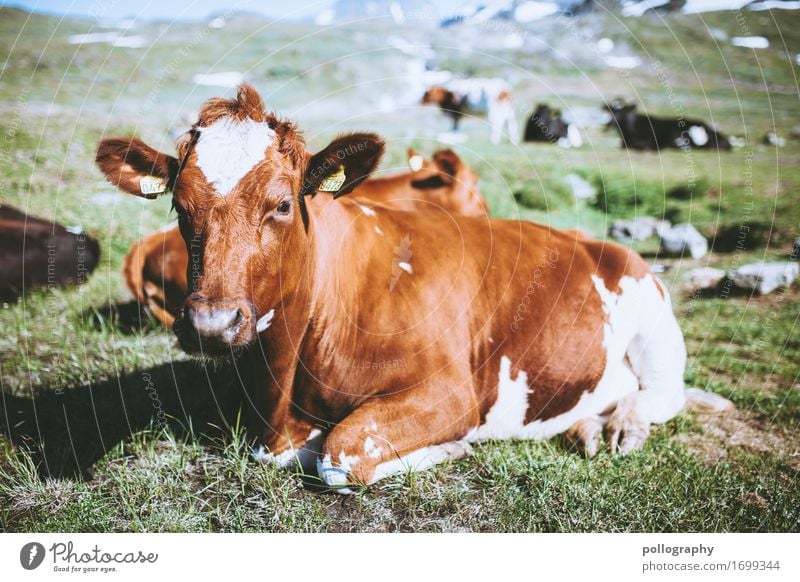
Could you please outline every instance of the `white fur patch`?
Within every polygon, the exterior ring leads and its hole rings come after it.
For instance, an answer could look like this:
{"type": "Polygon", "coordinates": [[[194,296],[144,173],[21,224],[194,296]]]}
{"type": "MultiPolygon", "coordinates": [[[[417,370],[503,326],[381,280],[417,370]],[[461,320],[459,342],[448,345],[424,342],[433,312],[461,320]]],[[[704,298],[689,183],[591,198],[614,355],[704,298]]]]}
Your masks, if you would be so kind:
{"type": "Polygon", "coordinates": [[[252,120],[238,121],[225,117],[207,127],[199,128],[200,136],[194,149],[197,157],[197,164],[210,184],[214,187],[218,195],[224,196],[230,193],[237,184],[253,167],[264,159],[266,150],[274,141],[275,132],[264,122],[256,122],[252,120]]]}
{"type": "Polygon", "coordinates": [[[412,265],[411,267],[410,263],[404,262],[398,262],[397,266],[401,269],[405,271],[410,274],[414,273],[413,272],[412,265]]]}
{"type": "Polygon", "coordinates": [[[258,320],[256,326],[257,333],[261,333],[270,327],[272,319],[274,318],[275,311],[276,310],[272,309],[258,320]]]}
{"type": "Polygon", "coordinates": [[[520,436],[524,428],[524,422],[527,409],[530,390],[527,382],[528,378],[526,372],[520,371],[515,379],[511,379],[511,360],[506,356],[501,356],[497,399],[487,414],[483,425],[473,429],[467,434],[466,438],[469,442],[490,439],[505,439],[520,436]]]}
{"type": "Polygon", "coordinates": [[[368,216],[376,216],[376,212],[372,209],[364,205],[360,204],[358,204],[358,205],[360,209],[363,213],[364,214],[368,216]]]}
{"type": "Polygon", "coordinates": [[[701,126],[691,126],[688,131],[690,137],[692,141],[695,145],[702,146],[708,143],[709,139],[708,132],[701,126]]]}
{"type": "Polygon", "coordinates": [[[581,134],[577,126],[573,124],[569,124],[567,130],[567,138],[571,147],[578,148],[582,146],[583,142],[581,134]]]}
{"type": "Polygon", "coordinates": [[[284,468],[293,464],[296,459],[296,452],[292,447],[279,454],[275,455],[267,450],[263,445],[259,445],[251,454],[253,460],[260,462],[277,464],[279,467],[284,468]]]}
{"type": "Polygon", "coordinates": [[[330,454],[327,454],[317,461],[317,469],[319,476],[326,485],[335,488],[336,492],[343,494],[354,494],[353,490],[344,486],[348,484],[349,470],[340,466],[334,466],[330,454]]]}
{"type": "Polygon", "coordinates": [[[382,453],[383,449],[375,443],[374,439],[370,436],[367,436],[364,442],[364,450],[365,454],[374,459],[380,458],[382,453]]]}
{"type": "Polygon", "coordinates": [[[306,467],[310,457],[316,456],[315,445],[312,441],[322,434],[321,430],[317,428],[313,428],[309,433],[303,446],[298,448],[291,444],[288,449],[276,455],[269,451],[261,444],[251,452],[252,459],[259,462],[272,463],[276,464],[283,469],[299,462],[301,466],[306,467]]]}
{"type": "Polygon", "coordinates": [[[639,421],[646,424],[666,422],[677,414],[685,404],[683,377],[686,359],[686,352],[682,334],[671,308],[669,297],[662,297],[655,276],[646,276],[639,280],[629,276],[622,277],[619,283],[620,293],[614,293],[607,289],[601,278],[593,276],[596,289],[603,299],[608,319],[605,330],[607,357],[607,368],[596,391],[607,383],[614,383],[613,374],[627,374],[635,379],[636,387],[629,397],[635,400],[632,409],[639,421]]]}
{"type": "Polygon", "coordinates": [[[470,454],[472,449],[466,441],[454,441],[446,443],[425,447],[401,457],[377,465],[372,478],[370,484],[393,474],[409,471],[420,471],[447,460],[457,459],[470,454]]]}
{"type": "Polygon", "coordinates": [[[353,456],[349,456],[343,452],[340,452],[339,457],[339,466],[348,471],[348,472],[352,470],[352,467],[360,461],[359,457],[354,455],[353,456]]]}
{"type": "Polygon", "coordinates": [[[383,236],[384,236],[384,234],[380,227],[376,225],[374,228],[375,231],[378,235],[383,236]]]}

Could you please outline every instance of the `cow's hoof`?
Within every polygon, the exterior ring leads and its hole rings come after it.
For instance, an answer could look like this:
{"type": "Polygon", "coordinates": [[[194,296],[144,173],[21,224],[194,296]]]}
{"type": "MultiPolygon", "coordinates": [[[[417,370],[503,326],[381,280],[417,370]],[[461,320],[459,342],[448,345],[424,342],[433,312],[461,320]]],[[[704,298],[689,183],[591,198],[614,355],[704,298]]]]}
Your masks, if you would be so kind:
{"type": "Polygon", "coordinates": [[[603,429],[603,425],[598,417],[589,417],[578,421],[567,431],[565,435],[569,443],[589,458],[593,458],[599,451],[601,444],[601,440],[603,429]]]}
{"type": "Polygon", "coordinates": [[[642,448],[649,434],[649,423],[642,421],[636,410],[637,394],[632,394],[620,401],[605,427],[610,449],[612,454],[627,454],[642,448]]]}
{"type": "Polygon", "coordinates": [[[326,454],[317,460],[317,469],[320,479],[329,487],[338,493],[342,494],[351,495],[356,492],[350,487],[350,471],[342,467],[333,465],[330,453],[326,454]]]}
{"type": "Polygon", "coordinates": [[[733,409],[734,405],[731,401],[714,393],[696,388],[686,388],[685,394],[686,399],[685,410],[704,413],[717,413],[733,409]]]}

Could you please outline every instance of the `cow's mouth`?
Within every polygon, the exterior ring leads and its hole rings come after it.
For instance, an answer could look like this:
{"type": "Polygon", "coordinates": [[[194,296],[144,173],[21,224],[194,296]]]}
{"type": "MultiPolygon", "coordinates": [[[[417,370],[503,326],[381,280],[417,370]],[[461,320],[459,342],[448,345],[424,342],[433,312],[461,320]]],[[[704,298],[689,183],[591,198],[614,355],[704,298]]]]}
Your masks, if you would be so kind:
{"type": "Polygon", "coordinates": [[[209,301],[201,297],[190,297],[184,305],[179,316],[174,322],[173,329],[182,350],[190,355],[209,358],[229,358],[235,356],[251,344],[255,340],[257,323],[253,320],[253,307],[247,302],[227,300],[209,301]]]}

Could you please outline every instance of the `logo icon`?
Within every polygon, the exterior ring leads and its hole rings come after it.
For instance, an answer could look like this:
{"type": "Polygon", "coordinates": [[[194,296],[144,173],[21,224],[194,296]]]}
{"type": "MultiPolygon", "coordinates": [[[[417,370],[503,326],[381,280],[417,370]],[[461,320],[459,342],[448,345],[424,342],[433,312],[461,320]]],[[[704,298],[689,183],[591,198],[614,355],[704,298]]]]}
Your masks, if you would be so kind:
{"type": "Polygon", "coordinates": [[[23,568],[27,570],[33,570],[40,566],[45,557],[45,549],[42,544],[35,542],[30,542],[23,546],[20,552],[20,562],[23,568]]]}

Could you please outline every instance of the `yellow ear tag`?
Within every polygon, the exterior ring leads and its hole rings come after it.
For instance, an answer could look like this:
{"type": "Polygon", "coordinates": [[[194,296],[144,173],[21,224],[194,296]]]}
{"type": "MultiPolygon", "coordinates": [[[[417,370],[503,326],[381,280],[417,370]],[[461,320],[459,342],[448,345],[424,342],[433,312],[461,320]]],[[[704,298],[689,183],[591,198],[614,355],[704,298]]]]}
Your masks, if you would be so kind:
{"type": "Polygon", "coordinates": [[[340,165],[336,173],[329,176],[323,180],[318,189],[320,192],[337,192],[343,185],[346,179],[345,173],[343,165],[340,165]]]}
{"type": "Polygon", "coordinates": [[[166,191],[166,185],[163,179],[153,176],[148,175],[140,179],[140,187],[141,193],[147,197],[155,197],[157,195],[166,191]]]}
{"type": "Polygon", "coordinates": [[[411,170],[415,172],[420,170],[422,168],[424,160],[423,156],[419,154],[416,154],[408,158],[408,164],[411,170]]]}

